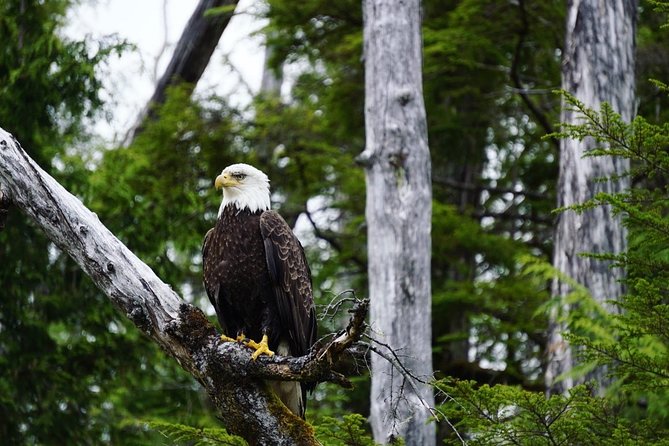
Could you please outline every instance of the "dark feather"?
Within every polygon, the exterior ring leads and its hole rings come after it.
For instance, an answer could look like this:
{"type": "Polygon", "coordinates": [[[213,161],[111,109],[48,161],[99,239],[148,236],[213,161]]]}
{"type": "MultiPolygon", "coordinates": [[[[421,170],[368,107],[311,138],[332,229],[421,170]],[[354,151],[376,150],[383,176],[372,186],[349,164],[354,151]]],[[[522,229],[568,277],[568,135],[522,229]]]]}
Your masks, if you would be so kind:
{"type": "Polygon", "coordinates": [[[260,218],[260,228],[263,238],[268,270],[278,307],[281,324],[288,331],[292,356],[301,356],[307,353],[315,341],[316,335],[316,322],[312,290],[311,273],[304,252],[303,248],[289,226],[279,214],[273,211],[265,211],[260,218]]]}
{"type": "MultiPolygon", "coordinates": [[[[204,238],[202,249],[202,254],[203,264],[207,261],[210,250],[211,242],[212,238],[215,228],[210,228],[207,232],[204,238]]],[[[205,290],[207,294],[212,305],[216,310],[217,304],[214,297],[218,294],[218,290],[213,288],[217,288],[205,275],[204,280],[205,290]]]]}

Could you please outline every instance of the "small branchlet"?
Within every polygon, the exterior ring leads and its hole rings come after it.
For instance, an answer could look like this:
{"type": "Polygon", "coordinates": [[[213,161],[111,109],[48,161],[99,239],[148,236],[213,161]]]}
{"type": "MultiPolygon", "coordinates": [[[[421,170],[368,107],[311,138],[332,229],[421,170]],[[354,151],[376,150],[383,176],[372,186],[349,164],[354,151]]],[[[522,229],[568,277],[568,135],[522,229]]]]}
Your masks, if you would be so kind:
{"type": "Polygon", "coordinates": [[[4,229],[11,204],[11,201],[7,195],[0,189],[0,232],[4,229]]]}

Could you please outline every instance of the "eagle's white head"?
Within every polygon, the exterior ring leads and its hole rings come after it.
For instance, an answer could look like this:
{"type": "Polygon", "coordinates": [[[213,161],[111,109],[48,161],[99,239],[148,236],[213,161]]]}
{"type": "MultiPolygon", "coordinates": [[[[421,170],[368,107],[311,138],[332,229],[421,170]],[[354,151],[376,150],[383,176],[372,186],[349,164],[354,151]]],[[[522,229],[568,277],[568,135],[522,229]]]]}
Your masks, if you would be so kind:
{"type": "Polygon", "coordinates": [[[235,206],[240,210],[247,208],[252,212],[256,212],[260,210],[268,210],[270,207],[270,199],[269,180],[266,174],[252,166],[246,164],[241,163],[227,166],[215,180],[215,185],[216,189],[223,189],[223,198],[218,215],[220,216],[226,206],[235,206]]]}

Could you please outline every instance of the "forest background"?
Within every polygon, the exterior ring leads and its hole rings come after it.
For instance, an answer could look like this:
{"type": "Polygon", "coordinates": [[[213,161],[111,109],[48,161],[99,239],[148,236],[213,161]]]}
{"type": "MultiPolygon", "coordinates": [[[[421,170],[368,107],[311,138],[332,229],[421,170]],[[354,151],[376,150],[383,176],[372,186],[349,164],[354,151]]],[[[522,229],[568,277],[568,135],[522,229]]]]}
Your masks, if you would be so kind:
{"type": "MultiPolygon", "coordinates": [[[[553,233],[555,217],[558,149],[557,138],[544,136],[557,131],[562,97],[553,91],[560,86],[560,58],[564,37],[564,1],[425,1],[423,5],[424,91],[433,173],[432,267],[434,367],[439,384],[437,398],[450,422],[439,422],[439,437],[460,443],[452,425],[472,443],[497,444],[509,422],[543,422],[540,431],[644,443],[661,443],[669,427],[664,400],[669,372],[662,316],[666,249],[651,234],[635,228],[637,254],[657,263],[630,270],[635,281],[630,288],[649,298],[627,313],[656,316],[626,321],[630,335],[653,335],[642,345],[626,345],[640,354],[602,399],[578,387],[571,395],[543,398],[553,233]],[[535,419],[503,415],[505,406],[537,414],[535,419]]],[[[203,234],[213,225],[219,198],[210,184],[222,167],[241,160],[258,166],[272,178],[273,203],[293,226],[299,219],[308,225],[303,238],[312,269],[318,303],[323,307],[346,289],[364,297],[367,288],[364,207],[364,172],[355,162],[364,145],[362,15],[359,2],[305,1],[298,9],[293,2],[270,0],[264,32],[272,57],[269,62],[278,79],[283,65],[297,62],[303,69],[286,98],[266,89],[243,109],[231,106],[226,97],[192,95],[189,86],[173,87],[154,118],[128,147],[97,146],[85,123],[106,110],[100,94],[107,59],[132,47],[115,39],[76,41],[61,33],[71,1],[4,1],[0,8],[0,125],[14,134],[33,158],[79,198],[158,275],[201,309],[208,305],[201,283],[200,247],[203,234]]],[[[220,428],[199,385],[120,315],[70,258],[64,255],[18,212],[10,212],[0,239],[0,437],[12,444],[163,444],[162,423],[220,428]]],[[[642,130],[660,139],[667,108],[666,89],[655,81],[669,80],[669,50],[665,11],[640,4],[637,37],[637,114],[658,127],[642,130]]],[[[369,414],[368,372],[361,366],[353,392],[321,384],[310,399],[308,419],[320,428],[323,441],[338,444],[331,434],[362,422],[349,413],[369,414]]],[[[616,320],[605,315],[596,323],[586,313],[588,338],[573,339],[588,347],[616,320]]],[[[666,195],[663,176],[667,161],[643,164],[656,182],[635,185],[666,195]]],[[[661,206],[653,211],[655,227],[665,228],[661,206]]],[[[332,329],[338,321],[322,320],[321,333],[332,329]]],[[[599,136],[604,140],[617,136],[605,128],[599,136]]]]}

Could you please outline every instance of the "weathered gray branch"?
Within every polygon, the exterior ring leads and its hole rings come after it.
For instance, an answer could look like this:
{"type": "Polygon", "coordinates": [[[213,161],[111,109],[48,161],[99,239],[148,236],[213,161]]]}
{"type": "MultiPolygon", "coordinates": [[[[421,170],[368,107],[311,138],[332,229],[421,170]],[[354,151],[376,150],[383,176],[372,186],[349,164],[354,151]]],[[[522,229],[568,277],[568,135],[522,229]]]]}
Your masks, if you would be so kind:
{"type": "Polygon", "coordinates": [[[203,74],[220,39],[232,16],[233,13],[205,16],[206,11],[227,5],[232,6],[236,5],[238,0],[200,0],[186,26],[178,42],[169,64],[159,81],[150,100],[138,117],[136,122],[126,137],[126,145],[130,144],[143,129],[147,121],[152,119],[156,105],[164,104],[167,88],[182,82],[188,84],[193,88],[203,74]]]}
{"type": "Polygon", "coordinates": [[[0,202],[6,203],[7,198],[46,233],[47,237],[72,257],[110,299],[143,332],[156,342],[203,385],[214,402],[220,418],[229,431],[243,437],[252,444],[317,444],[310,426],[290,412],[266,387],[263,380],[331,381],[346,386],[350,384],[346,378],[333,370],[339,358],[362,334],[368,301],[360,301],[354,309],[349,326],[317,351],[301,358],[283,357],[263,358],[251,362],[249,349],[237,343],[221,343],[215,329],[202,311],[184,301],[105,227],[94,214],[35,163],[9,133],[0,128],[0,202]]]}

